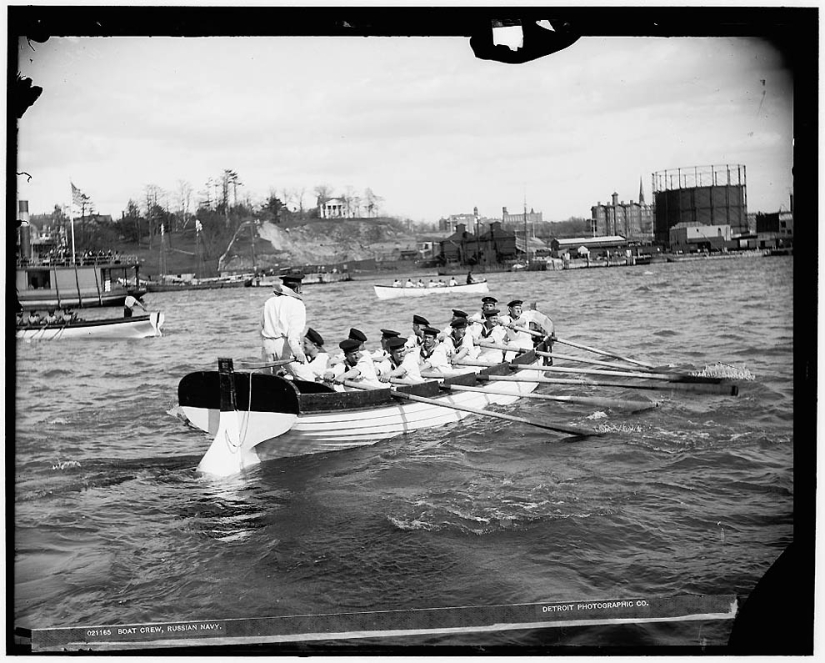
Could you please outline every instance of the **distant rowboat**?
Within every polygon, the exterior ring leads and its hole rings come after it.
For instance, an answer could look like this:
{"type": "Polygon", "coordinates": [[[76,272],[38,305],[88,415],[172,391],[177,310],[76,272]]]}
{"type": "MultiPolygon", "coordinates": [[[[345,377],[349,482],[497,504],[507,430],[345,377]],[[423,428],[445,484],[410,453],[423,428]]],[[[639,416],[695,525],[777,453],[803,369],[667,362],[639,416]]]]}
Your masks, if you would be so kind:
{"type": "MultiPolygon", "coordinates": [[[[317,284],[325,284],[337,282],[346,282],[354,280],[348,272],[338,273],[318,273],[309,273],[303,275],[302,286],[317,284]]],[[[244,285],[248,287],[263,287],[270,288],[275,284],[283,284],[279,276],[270,276],[264,277],[259,276],[247,279],[244,285]]]]}
{"type": "Polygon", "coordinates": [[[374,287],[376,295],[380,299],[392,299],[410,297],[422,297],[430,295],[438,295],[453,294],[451,295],[486,293],[489,292],[487,281],[484,282],[451,286],[427,287],[400,287],[376,285],[374,287]]]}

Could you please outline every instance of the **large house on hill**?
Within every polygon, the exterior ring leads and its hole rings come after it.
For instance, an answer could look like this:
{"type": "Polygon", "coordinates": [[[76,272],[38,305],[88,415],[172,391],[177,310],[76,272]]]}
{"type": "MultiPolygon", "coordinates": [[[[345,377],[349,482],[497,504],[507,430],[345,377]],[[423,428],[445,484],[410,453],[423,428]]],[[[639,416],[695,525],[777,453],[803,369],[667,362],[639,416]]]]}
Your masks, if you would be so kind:
{"type": "Polygon", "coordinates": [[[319,202],[319,218],[354,218],[358,215],[351,202],[349,204],[344,198],[337,197],[330,198],[323,202],[319,202]]]}

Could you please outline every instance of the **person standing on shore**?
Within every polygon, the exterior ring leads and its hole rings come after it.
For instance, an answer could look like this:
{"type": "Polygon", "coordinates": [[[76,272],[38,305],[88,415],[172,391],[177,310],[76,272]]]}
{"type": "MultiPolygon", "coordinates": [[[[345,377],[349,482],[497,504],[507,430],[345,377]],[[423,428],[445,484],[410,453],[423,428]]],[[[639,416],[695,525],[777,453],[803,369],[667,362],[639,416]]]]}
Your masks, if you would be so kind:
{"type": "MultiPolygon", "coordinates": [[[[300,293],[303,274],[289,274],[281,277],[283,283],[273,285],[273,295],[265,302],[261,318],[262,358],[266,364],[289,359],[293,356],[301,363],[306,363],[307,359],[303,349],[301,339],[306,323],[306,309],[300,293]]],[[[270,367],[270,372],[275,374],[275,367],[270,367]]]]}

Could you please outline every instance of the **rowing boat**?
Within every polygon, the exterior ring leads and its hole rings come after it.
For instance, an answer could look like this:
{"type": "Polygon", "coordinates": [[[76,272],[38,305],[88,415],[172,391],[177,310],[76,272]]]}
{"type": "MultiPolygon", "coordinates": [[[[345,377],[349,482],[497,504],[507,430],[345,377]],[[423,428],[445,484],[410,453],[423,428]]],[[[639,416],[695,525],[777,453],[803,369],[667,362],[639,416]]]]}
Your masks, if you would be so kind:
{"type": "MultiPolygon", "coordinates": [[[[179,405],[188,422],[216,438],[199,465],[201,471],[224,476],[240,472],[243,468],[269,459],[321,453],[368,445],[416,430],[446,425],[468,417],[472,409],[482,409],[492,405],[510,405],[539,386],[537,380],[499,381],[496,377],[517,374],[508,364],[458,373],[440,380],[432,379],[420,384],[340,392],[320,383],[291,380],[267,374],[234,371],[231,359],[219,359],[219,371],[200,371],[183,376],[178,387],[179,405]],[[482,391],[450,391],[450,385],[476,385],[479,375],[486,377],[482,391]]],[[[513,360],[514,365],[540,365],[543,360],[530,350],[513,360]]],[[[574,434],[580,431],[565,429],[574,434]]]]}
{"type": "Polygon", "coordinates": [[[450,294],[454,295],[463,294],[472,294],[485,293],[489,292],[488,285],[485,280],[485,282],[467,284],[460,284],[452,286],[426,287],[401,287],[378,285],[374,286],[376,296],[380,299],[390,299],[414,297],[422,297],[432,295],[441,295],[450,294]]]}
{"type": "Polygon", "coordinates": [[[49,340],[86,338],[107,339],[136,339],[162,336],[161,328],[164,321],[164,313],[152,311],[149,315],[97,320],[89,320],[33,325],[26,324],[18,326],[16,330],[16,338],[27,340],[49,340]]]}
{"type": "Polygon", "coordinates": [[[190,424],[212,435],[214,440],[198,466],[205,473],[228,476],[267,459],[322,453],[364,446],[408,432],[449,424],[474,414],[528,424],[581,439],[601,433],[591,429],[534,420],[484,409],[491,405],[511,405],[521,398],[534,398],[641,411],[657,405],[645,400],[531,393],[541,384],[564,384],[588,388],[598,386],[627,389],[681,390],[737,396],[739,388],[726,377],[686,374],[659,368],[621,355],[560,338],[554,341],[614,358],[634,368],[610,363],[611,370],[605,370],[606,362],[548,352],[553,348],[546,337],[534,348],[515,347],[510,351],[518,353],[512,360],[496,363],[473,360],[454,361],[450,375],[436,373],[420,384],[369,388],[360,382],[343,382],[355,390],[339,392],[324,384],[253,372],[235,372],[232,359],[219,358],[217,371],[201,371],[185,375],[178,384],[179,411],[190,424]],[[555,367],[552,358],[564,358],[596,365],[593,369],[555,367]],[[576,380],[543,377],[555,371],[582,375],[576,380]],[[591,380],[590,376],[612,376],[615,381],[591,380]]]}

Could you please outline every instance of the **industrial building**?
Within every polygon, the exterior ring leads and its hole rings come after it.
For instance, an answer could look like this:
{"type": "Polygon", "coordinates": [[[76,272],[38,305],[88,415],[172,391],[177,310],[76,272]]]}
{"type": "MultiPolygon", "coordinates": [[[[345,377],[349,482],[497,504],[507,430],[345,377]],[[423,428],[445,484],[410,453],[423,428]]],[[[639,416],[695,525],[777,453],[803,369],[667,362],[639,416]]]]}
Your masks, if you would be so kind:
{"type": "Polygon", "coordinates": [[[503,228],[500,221],[492,221],[487,230],[476,235],[467,231],[465,224],[459,224],[454,233],[440,243],[440,258],[445,263],[457,263],[463,265],[492,265],[514,260],[524,256],[524,246],[523,241],[517,241],[515,232],[503,228]]]}
{"type": "Polygon", "coordinates": [[[502,207],[502,226],[521,226],[522,228],[526,225],[532,227],[543,222],[543,216],[542,212],[536,212],[531,208],[530,212],[525,211],[516,213],[509,213],[507,207],[502,207]]]}
{"type": "Polygon", "coordinates": [[[682,227],[709,226],[729,226],[731,237],[748,234],[746,170],[744,165],[717,165],[664,170],[653,174],[653,187],[655,212],[654,235],[656,241],[663,244],[670,242],[670,230],[682,223],[682,227]]]}
{"type": "Polygon", "coordinates": [[[769,249],[790,248],[793,244],[794,217],[792,210],[784,210],[774,213],[765,214],[757,213],[756,218],[756,232],[758,244],[758,248],[769,249]]]}
{"type": "Polygon", "coordinates": [[[654,237],[653,227],[654,213],[653,207],[645,203],[643,187],[640,180],[639,201],[619,202],[618,193],[614,192],[611,197],[611,203],[602,205],[601,201],[591,208],[591,223],[594,236],[608,236],[619,235],[631,241],[642,242],[651,242],[654,237]]]}
{"type": "Polygon", "coordinates": [[[551,255],[555,258],[564,258],[565,255],[574,257],[588,255],[592,257],[604,257],[618,253],[624,254],[629,246],[628,238],[616,235],[611,236],[585,237],[558,239],[551,240],[550,247],[552,251],[551,255]]]}
{"type": "Polygon", "coordinates": [[[731,248],[739,248],[738,244],[731,246],[731,227],[727,225],[707,225],[695,223],[680,223],[669,230],[669,245],[671,251],[679,253],[721,251],[731,248]]]}

